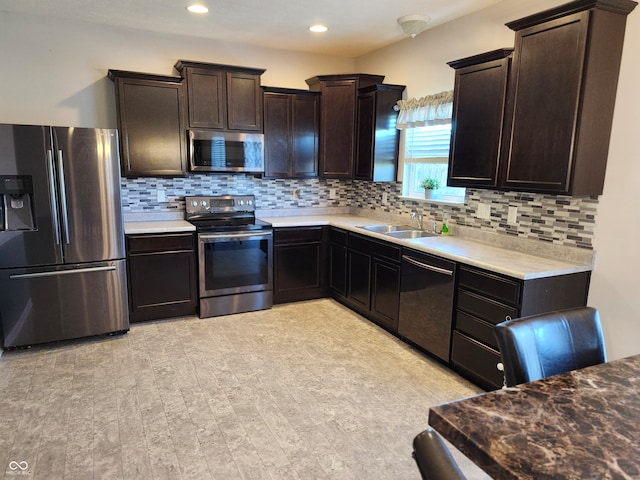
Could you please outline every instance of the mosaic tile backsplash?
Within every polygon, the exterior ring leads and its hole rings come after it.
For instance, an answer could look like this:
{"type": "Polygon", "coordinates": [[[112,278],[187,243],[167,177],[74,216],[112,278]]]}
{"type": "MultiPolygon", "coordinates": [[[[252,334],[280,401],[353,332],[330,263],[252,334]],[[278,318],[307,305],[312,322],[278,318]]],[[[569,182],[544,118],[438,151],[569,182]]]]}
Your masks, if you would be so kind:
{"type": "Polygon", "coordinates": [[[419,209],[426,219],[441,222],[446,216],[451,226],[459,225],[511,236],[537,240],[567,246],[591,250],[598,202],[597,197],[579,197],[467,189],[465,205],[443,204],[410,200],[401,197],[402,185],[398,183],[382,183],[328,179],[262,179],[247,175],[190,174],[185,177],[175,178],[139,178],[122,180],[122,200],[124,213],[165,212],[184,211],[184,195],[254,194],[256,198],[256,209],[271,210],[322,207],[352,207],[408,217],[412,209],[419,209]],[[490,205],[490,219],[479,218],[477,213],[479,204],[490,205]],[[508,223],[509,207],[517,207],[516,223],[508,223]],[[165,201],[158,201],[158,191],[166,196],[165,201]],[[387,203],[383,205],[383,193],[386,193],[387,203]]]}

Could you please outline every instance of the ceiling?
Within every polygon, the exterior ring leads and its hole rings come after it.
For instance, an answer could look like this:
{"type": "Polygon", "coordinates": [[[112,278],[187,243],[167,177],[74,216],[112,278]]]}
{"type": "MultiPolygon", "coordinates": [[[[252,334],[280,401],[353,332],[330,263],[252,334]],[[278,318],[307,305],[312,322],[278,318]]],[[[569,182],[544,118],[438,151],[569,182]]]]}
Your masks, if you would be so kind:
{"type": "Polygon", "coordinates": [[[200,16],[186,12],[187,0],[0,0],[0,11],[25,13],[65,18],[171,34],[179,34],[273,48],[350,57],[357,57],[408,37],[397,22],[397,18],[405,15],[422,14],[430,17],[429,29],[499,2],[500,0],[264,0],[203,0],[197,2],[208,6],[210,13],[200,16]],[[326,24],[330,29],[325,34],[309,33],[308,26],[317,22],[326,24]]]}

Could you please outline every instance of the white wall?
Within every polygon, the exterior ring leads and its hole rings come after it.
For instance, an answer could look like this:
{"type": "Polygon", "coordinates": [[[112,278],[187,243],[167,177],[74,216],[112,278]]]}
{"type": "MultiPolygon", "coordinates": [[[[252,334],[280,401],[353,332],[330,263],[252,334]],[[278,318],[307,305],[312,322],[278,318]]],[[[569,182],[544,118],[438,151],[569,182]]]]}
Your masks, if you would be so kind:
{"type": "Polygon", "coordinates": [[[640,8],[636,8],[628,18],[606,175],[604,192],[600,199],[595,234],[596,267],[592,277],[589,300],[591,305],[600,309],[610,358],[619,358],[640,352],[640,225],[640,215],[637,191],[639,186],[640,170],[637,142],[640,131],[640,92],[638,84],[640,73],[640,8]]]}
{"type": "MultiPolygon", "coordinates": [[[[640,72],[640,7],[628,16],[628,20],[604,193],[599,199],[595,238],[596,262],[589,295],[589,304],[600,310],[609,358],[613,359],[640,353],[640,246],[640,214],[637,207],[638,201],[635,195],[640,171],[635,145],[640,126],[640,89],[637,82],[640,72]]],[[[445,62],[495,49],[513,46],[514,34],[504,23],[564,3],[559,1],[506,0],[492,7],[425,32],[414,39],[410,38],[356,60],[356,69],[360,71],[385,72],[387,82],[407,85],[407,97],[418,97],[453,88],[454,73],[445,62]]]]}
{"type": "Polygon", "coordinates": [[[267,69],[261,80],[263,85],[308,89],[305,79],[316,75],[353,72],[355,60],[338,57],[282,51],[200,39],[187,36],[168,36],[138,30],[119,28],[73,21],[0,12],[0,64],[3,70],[0,80],[0,123],[46,124],[109,128],[116,128],[115,103],[113,83],[106,77],[108,69],[130,70],[167,75],[178,75],[172,68],[176,61],[180,59],[254,67],[267,69]]]}

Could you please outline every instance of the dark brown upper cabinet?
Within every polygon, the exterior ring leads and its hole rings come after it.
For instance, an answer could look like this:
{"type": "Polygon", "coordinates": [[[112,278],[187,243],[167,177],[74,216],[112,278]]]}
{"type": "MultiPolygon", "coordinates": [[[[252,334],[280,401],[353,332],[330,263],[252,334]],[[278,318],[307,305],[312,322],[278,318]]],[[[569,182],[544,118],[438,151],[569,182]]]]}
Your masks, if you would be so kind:
{"type": "Polygon", "coordinates": [[[598,195],[602,193],[626,21],[626,17],[638,3],[628,0],[578,0],[507,24],[516,33],[513,66],[509,82],[509,97],[503,141],[503,155],[501,159],[501,185],[503,189],[576,195],[598,195]]]}
{"type": "Polygon", "coordinates": [[[188,122],[189,128],[207,128],[234,131],[262,131],[262,92],[260,84],[262,74],[266,70],[253,68],[180,60],[173,66],[186,80],[188,104],[188,122]]]}
{"type": "Polygon", "coordinates": [[[311,90],[320,91],[321,95],[319,170],[319,176],[329,178],[340,178],[349,179],[353,178],[353,172],[357,141],[356,124],[357,103],[358,89],[380,83],[384,80],[384,76],[363,74],[346,74],[342,75],[332,75],[318,76],[305,80],[311,90]]]}
{"type": "Polygon", "coordinates": [[[452,120],[452,132],[447,181],[448,186],[496,188],[498,184],[498,168],[501,145],[501,135],[503,128],[508,75],[513,49],[500,49],[447,63],[455,69],[454,106],[452,120]]]}
{"type": "Polygon", "coordinates": [[[376,84],[359,89],[357,101],[357,153],[355,159],[354,173],[353,178],[363,180],[386,182],[396,181],[399,143],[399,131],[395,128],[398,114],[393,108],[402,97],[405,85],[376,84]]]}
{"type": "Polygon", "coordinates": [[[319,124],[320,93],[315,91],[297,90],[272,87],[263,87],[264,93],[265,176],[271,178],[309,178],[318,176],[319,124]]]}
{"type": "Polygon", "coordinates": [[[126,177],[151,176],[183,176],[186,172],[187,161],[185,129],[186,123],[184,86],[181,78],[117,70],[109,70],[108,76],[115,84],[118,125],[120,133],[120,143],[122,175],[126,177]]]}

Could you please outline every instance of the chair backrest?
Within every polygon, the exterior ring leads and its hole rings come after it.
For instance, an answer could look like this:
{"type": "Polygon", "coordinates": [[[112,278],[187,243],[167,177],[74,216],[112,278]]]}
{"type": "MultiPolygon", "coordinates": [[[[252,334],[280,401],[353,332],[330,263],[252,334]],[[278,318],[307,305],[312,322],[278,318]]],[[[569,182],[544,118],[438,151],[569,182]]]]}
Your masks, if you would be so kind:
{"type": "Polygon", "coordinates": [[[605,347],[599,315],[596,309],[589,307],[580,307],[505,321],[495,326],[495,333],[502,358],[506,386],[511,386],[544,378],[577,369],[601,363],[606,361],[605,347]]]}
{"type": "Polygon", "coordinates": [[[447,447],[441,437],[432,428],[428,428],[416,436],[413,441],[413,456],[417,464],[423,480],[465,480],[466,478],[462,473],[447,447]]]}

